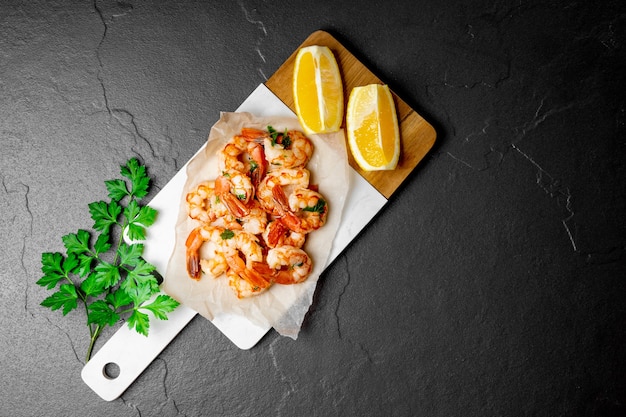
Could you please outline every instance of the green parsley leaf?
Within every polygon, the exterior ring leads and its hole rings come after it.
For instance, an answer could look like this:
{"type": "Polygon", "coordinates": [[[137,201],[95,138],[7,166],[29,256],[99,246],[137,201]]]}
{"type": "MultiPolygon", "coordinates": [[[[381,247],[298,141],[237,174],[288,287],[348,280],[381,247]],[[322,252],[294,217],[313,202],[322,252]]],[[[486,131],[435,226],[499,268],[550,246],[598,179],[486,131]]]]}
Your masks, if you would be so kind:
{"type": "Polygon", "coordinates": [[[63,242],[68,254],[72,253],[77,254],[81,254],[89,251],[89,246],[90,234],[88,231],[80,229],[76,234],[71,233],[62,237],[63,242]]]}
{"type": "Polygon", "coordinates": [[[128,295],[131,300],[136,307],[147,301],[158,289],[153,288],[149,286],[135,285],[137,286],[129,286],[121,287],[128,295]]]}
{"type": "Polygon", "coordinates": [[[53,253],[42,253],[42,271],[45,274],[58,273],[62,273],[62,267],[61,267],[63,260],[63,255],[58,252],[53,253]]]}
{"type": "Polygon", "coordinates": [[[131,186],[130,195],[139,199],[144,197],[147,195],[150,182],[150,178],[146,174],[145,166],[140,165],[137,159],[133,158],[128,161],[126,165],[121,167],[120,174],[131,180],[131,186]]]}
{"type": "Polygon", "coordinates": [[[129,328],[134,330],[143,335],[146,336],[148,335],[149,327],[149,319],[148,315],[137,310],[134,310],[128,319],[127,323],[129,328]]]}
{"type": "Polygon", "coordinates": [[[104,233],[99,235],[94,245],[94,248],[96,255],[109,251],[112,246],[110,242],[109,241],[110,237],[108,233],[104,233]]]}
{"type": "Polygon", "coordinates": [[[41,286],[44,287],[49,290],[56,287],[61,280],[65,278],[61,275],[53,274],[49,274],[51,275],[46,275],[42,277],[37,281],[36,280],[36,284],[41,286]]]}
{"type": "Polygon", "coordinates": [[[134,269],[128,270],[126,279],[121,283],[120,287],[125,290],[137,305],[145,301],[153,294],[159,291],[157,279],[155,277],[152,273],[156,268],[151,264],[142,259],[139,259],[134,269]]]}
{"type": "Polygon", "coordinates": [[[125,265],[132,266],[136,266],[140,262],[140,258],[143,252],[144,246],[143,244],[133,244],[129,245],[124,243],[122,243],[118,249],[118,253],[120,257],[120,264],[125,265]]]}
{"type": "Polygon", "coordinates": [[[107,303],[111,304],[115,308],[113,309],[118,309],[123,306],[129,305],[133,302],[132,298],[122,289],[118,288],[115,292],[108,294],[105,299],[107,303]]]}
{"type": "Polygon", "coordinates": [[[94,229],[106,233],[108,233],[111,226],[117,224],[117,218],[123,210],[118,203],[112,200],[109,204],[103,201],[98,202],[90,203],[89,208],[91,216],[94,221],[94,229]]]}
{"type": "Polygon", "coordinates": [[[36,282],[36,283],[41,286],[51,289],[56,287],[59,282],[65,278],[62,266],[63,260],[64,259],[62,254],[58,252],[54,253],[42,253],[42,271],[45,275],[36,282]]]}
{"type": "Polygon", "coordinates": [[[96,257],[83,253],[78,256],[79,264],[76,272],[80,277],[84,278],[88,276],[91,270],[91,266],[95,258],[96,257]]]}
{"type": "Polygon", "coordinates": [[[138,202],[136,200],[132,200],[128,205],[123,211],[124,216],[126,217],[129,222],[133,221],[138,215],[140,211],[140,207],[138,202]]]}
{"type": "Polygon", "coordinates": [[[156,210],[149,206],[141,206],[139,212],[133,220],[134,223],[138,223],[146,227],[153,225],[156,219],[157,214],[156,210]]]}
{"type": "Polygon", "coordinates": [[[158,295],[152,303],[145,305],[143,305],[139,308],[144,309],[151,311],[156,318],[162,320],[167,320],[167,314],[173,311],[180,303],[169,296],[162,294],[158,295]]]}
{"type": "Polygon", "coordinates": [[[110,305],[106,302],[102,300],[98,300],[88,306],[88,324],[97,324],[101,326],[107,325],[112,326],[118,321],[120,320],[120,317],[110,305]]]}
{"type": "Polygon", "coordinates": [[[152,287],[154,281],[156,284],[156,279],[152,273],[155,269],[155,267],[141,258],[140,257],[137,261],[134,269],[128,271],[128,276],[126,281],[134,281],[138,285],[143,285],[148,284],[152,287]]]}
{"type": "Polygon", "coordinates": [[[144,227],[141,225],[137,223],[130,223],[128,226],[127,230],[128,236],[131,240],[136,241],[138,241],[145,240],[146,236],[146,232],[144,227]]]}
{"type": "Polygon", "coordinates": [[[109,198],[114,201],[119,202],[125,197],[130,195],[130,193],[127,189],[126,182],[120,179],[112,180],[105,181],[106,188],[109,192],[109,198]]]}
{"type": "Polygon", "coordinates": [[[146,232],[145,228],[153,224],[156,218],[156,210],[155,210],[148,206],[139,206],[134,199],[128,205],[124,211],[124,215],[128,220],[129,224],[127,229],[128,237],[132,240],[144,240],[146,237],[146,232]]]}
{"type": "Polygon", "coordinates": [[[106,289],[104,283],[98,279],[97,274],[92,273],[81,283],[80,288],[84,293],[86,297],[92,297],[97,296],[105,292],[106,289]]]}
{"type": "Polygon", "coordinates": [[[75,272],[77,267],[79,266],[79,261],[76,255],[72,253],[70,253],[64,260],[62,266],[64,274],[65,277],[69,277],[69,275],[75,272]]]}
{"type": "Polygon", "coordinates": [[[71,284],[62,284],[59,290],[42,301],[41,306],[48,307],[52,310],[57,310],[61,308],[64,316],[77,307],[78,293],[77,295],[76,288],[71,284]]]}
{"type": "Polygon", "coordinates": [[[96,281],[105,288],[110,288],[117,284],[120,281],[121,277],[119,266],[103,261],[101,261],[94,269],[96,276],[96,281]]]}

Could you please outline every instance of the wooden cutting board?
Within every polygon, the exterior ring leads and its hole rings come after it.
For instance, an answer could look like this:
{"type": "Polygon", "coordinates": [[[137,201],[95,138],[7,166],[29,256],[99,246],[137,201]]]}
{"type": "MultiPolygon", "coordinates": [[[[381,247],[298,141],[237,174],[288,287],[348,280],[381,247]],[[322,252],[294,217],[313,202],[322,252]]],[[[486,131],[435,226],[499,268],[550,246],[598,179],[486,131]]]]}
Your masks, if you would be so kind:
{"type": "MultiPolygon", "coordinates": [[[[392,171],[378,171],[368,172],[361,169],[349,153],[349,164],[382,194],[388,199],[431,149],[436,139],[436,132],[430,124],[392,91],[400,126],[401,146],[401,153],[397,168],[392,171]]],[[[353,87],[376,83],[385,84],[367,68],[339,42],[330,34],[321,30],[313,33],[304,41],[268,80],[265,85],[288,106],[291,110],[295,112],[292,88],[293,71],[296,54],[300,48],[312,45],[320,45],[329,47],[333,52],[338,63],[343,80],[344,95],[346,102],[353,87]]]]}

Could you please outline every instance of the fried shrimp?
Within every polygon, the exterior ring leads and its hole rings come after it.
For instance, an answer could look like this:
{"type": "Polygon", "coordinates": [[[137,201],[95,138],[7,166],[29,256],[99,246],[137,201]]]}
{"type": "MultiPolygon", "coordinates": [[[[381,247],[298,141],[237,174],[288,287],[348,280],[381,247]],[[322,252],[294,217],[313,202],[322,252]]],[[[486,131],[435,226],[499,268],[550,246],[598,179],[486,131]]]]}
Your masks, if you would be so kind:
{"type": "Polygon", "coordinates": [[[238,298],[245,298],[257,295],[268,289],[269,285],[261,287],[259,286],[254,286],[247,280],[242,277],[236,270],[231,268],[226,272],[226,276],[228,279],[228,284],[233,290],[238,298]]]}
{"type": "Polygon", "coordinates": [[[269,214],[277,215],[280,213],[280,209],[276,207],[276,202],[274,198],[274,188],[280,188],[284,192],[283,188],[308,188],[310,175],[309,171],[303,168],[298,169],[282,169],[268,172],[264,179],[260,183],[256,194],[261,205],[269,214]]]}
{"type": "Polygon", "coordinates": [[[203,182],[185,196],[188,217],[201,224],[191,231],[186,241],[186,266],[189,277],[198,281],[205,274],[213,277],[226,276],[228,285],[239,299],[263,293],[274,284],[290,285],[304,282],[312,272],[312,260],[304,249],[307,235],[325,224],[328,213],[328,205],[315,186],[310,185],[310,173],[306,166],[313,153],[313,143],[301,132],[292,129],[279,132],[268,125],[268,130],[244,128],[217,151],[217,176],[215,180],[203,182]]]}
{"type": "MultiPolygon", "coordinates": [[[[248,206],[248,213],[242,217],[235,220],[240,225],[241,229],[254,235],[261,235],[265,230],[268,224],[268,217],[266,212],[257,200],[251,200],[248,206]]],[[[233,228],[237,228],[233,223],[233,228]]]]}
{"type": "Polygon", "coordinates": [[[263,249],[258,239],[252,234],[243,231],[233,232],[233,237],[227,240],[227,245],[224,251],[226,261],[230,269],[240,277],[249,283],[253,289],[261,290],[267,287],[271,284],[271,280],[264,276],[255,266],[262,263],[264,258],[263,249]]]}
{"type": "Polygon", "coordinates": [[[283,132],[279,132],[273,129],[266,131],[256,129],[244,128],[241,135],[245,140],[257,143],[263,143],[265,158],[269,165],[269,169],[290,168],[298,168],[303,167],[307,164],[311,157],[313,152],[313,145],[309,138],[304,135],[301,131],[295,130],[290,130],[283,132]]]}
{"type": "Polygon", "coordinates": [[[232,215],[238,218],[246,216],[249,212],[247,205],[253,196],[254,190],[250,178],[236,170],[229,170],[224,172],[216,179],[215,192],[217,196],[219,196],[232,215]]]}
{"type": "Polygon", "coordinates": [[[265,174],[267,164],[262,144],[248,137],[243,133],[240,135],[236,135],[222,148],[217,153],[218,167],[219,171],[229,171],[233,170],[238,171],[250,177],[256,186],[265,174]]]}
{"type": "Polygon", "coordinates": [[[280,187],[273,188],[273,196],[276,203],[276,207],[282,222],[292,231],[306,234],[318,229],[324,225],[326,221],[328,213],[328,206],[322,195],[315,191],[305,188],[299,188],[293,191],[288,198],[280,187]]]}
{"type": "Polygon", "coordinates": [[[186,257],[187,271],[189,276],[194,279],[199,280],[203,271],[209,273],[214,276],[218,276],[226,271],[227,265],[223,250],[225,229],[213,226],[205,225],[193,229],[186,241],[186,257]],[[201,258],[201,248],[207,242],[212,242],[211,256],[205,259],[201,258]]]}
{"type": "Polygon", "coordinates": [[[283,222],[278,219],[269,223],[262,234],[264,241],[268,247],[273,248],[286,245],[300,248],[305,244],[306,234],[295,232],[286,227],[283,222]]]}
{"type": "MultiPolygon", "coordinates": [[[[326,223],[328,212],[328,204],[322,195],[318,192],[310,189],[301,188],[294,191],[289,197],[289,205],[290,209],[300,220],[300,232],[310,232],[318,229],[326,223]]],[[[294,230],[298,230],[297,226],[294,230]]]]}
{"type": "Polygon", "coordinates": [[[281,246],[269,250],[267,254],[267,265],[275,271],[273,275],[274,282],[281,284],[294,284],[304,281],[310,275],[312,268],[312,261],[306,252],[302,249],[290,246],[281,246]]]}
{"type": "Polygon", "coordinates": [[[282,134],[275,133],[264,139],[265,158],[268,162],[270,169],[281,168],[296,168],[303,167],[307,164],[311,157],[313,152],[313,146],[310,140],[300,131],[292,130],[282,134]]]}
{"type": "Polygon", "coordinates": [[[226,206],[221,203],[215,192],[215,181],[208,181],[200,184],[195,189],[186,195],[187,211],[190,218],[197,220],[203,223],[209,223],[229,213],[226,206]]]}

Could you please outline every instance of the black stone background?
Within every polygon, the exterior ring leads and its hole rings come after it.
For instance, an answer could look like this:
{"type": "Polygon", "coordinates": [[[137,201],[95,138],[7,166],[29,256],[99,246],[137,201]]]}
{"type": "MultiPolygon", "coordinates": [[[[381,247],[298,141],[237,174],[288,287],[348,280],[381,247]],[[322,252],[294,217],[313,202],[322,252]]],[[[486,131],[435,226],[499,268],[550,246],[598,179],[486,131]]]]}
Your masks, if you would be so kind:
{"type": "MultiPolygon", "coordinates": [[[[362,416],[626,416],[625,304],[626,236],[625,34],[626,7],[622,1],[434,1],[231,1],[1,1],[0,5],[0,307],[0,416],[362,416]],[[158,192],[201,146],[220,111],[233,111],[257,85],[265,81],[309,34],[318,29],[328,30],[434,126],[438,133],[437,145],[381,212],[324,274],[297,342],[271,331],[250,351],[240,351],[206,320],[196,317],[119,400],[104,402],[79,378],[88,339],[81,310],[63,317],[38,305],[48,293],[38,285],[41,252],[63,250],[61,236],[92,225],[86,204],[106,197],[103,180],[117,177],[120,165],[133,155],[147,164],[158,192]]],[[[104,333],[97,349],[114,330],[104,333]]]]}

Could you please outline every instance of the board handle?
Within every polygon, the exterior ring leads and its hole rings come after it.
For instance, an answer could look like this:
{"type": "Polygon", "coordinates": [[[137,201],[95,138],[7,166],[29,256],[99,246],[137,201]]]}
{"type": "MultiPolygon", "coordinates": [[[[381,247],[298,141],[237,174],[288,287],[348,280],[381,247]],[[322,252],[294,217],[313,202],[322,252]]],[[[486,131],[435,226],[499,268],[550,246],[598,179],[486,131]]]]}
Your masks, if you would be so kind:
{"type": "Polygon", "coordinates": [[[168,320],[151,320],[151,326],[148,336],[144,336],[129,328],[125,325],[118,330],[87,363],[82,369],[81,376],[84,382],[97,394],[106,401],[112,401],[119,397],[141,374],[147,367],[190,321],[198,313],[185,306],[181,305],[168,315],[168,320]]]}

